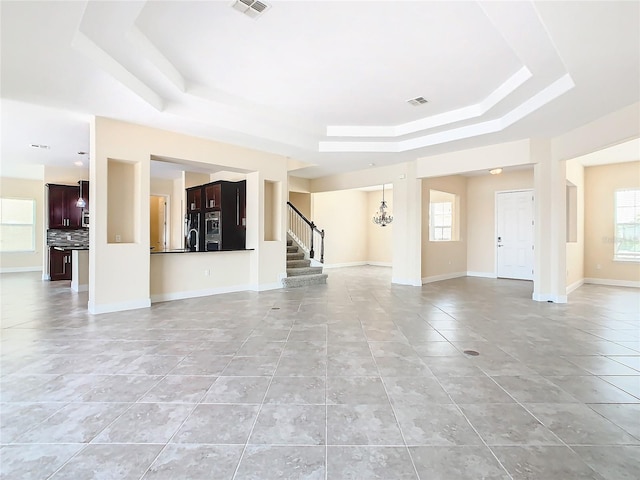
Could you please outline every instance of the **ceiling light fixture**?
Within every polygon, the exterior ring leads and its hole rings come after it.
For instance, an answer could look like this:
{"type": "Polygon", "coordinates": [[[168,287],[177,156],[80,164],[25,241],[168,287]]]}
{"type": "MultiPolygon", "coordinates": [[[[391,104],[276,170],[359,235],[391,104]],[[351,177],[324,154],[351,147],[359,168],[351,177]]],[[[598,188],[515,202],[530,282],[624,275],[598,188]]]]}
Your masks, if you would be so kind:
{"type": "MultiPolygon", "coordinates": [[[[82,187],[83,183],[84,182],[80,181],[80,192],[79,197],[76,203],[76,207],[84,209],[86,206],[86,202],[84,198],[83,197],[83,191],[82,187]]],[[[74,163],[77,166],[82,166],[83,162],[79,160],[74,163]]],[[[78,155],[87,155],[87,152],[81,151],[77,151],[78,155]]]]}
{"type": "Polygon", "coordinates": [[[84,208],[86,207],[86,202],[83,197],[82,186],[82,180],[80,183],[80,195],[76,203],[76,207],[85,209],[84,208]]]}
{"type": "Polygon", "coordinates": [[[237,0],[231,5],[234,9],[241,12],[254,19],[262,15],[270,6],[258,0],[237,0]]]}
{"type": "Polygon", "coordinates": [[[382,200],[379,208],[377,213],[373,216],[372,221],[376,224],[382,227],[392,223],[394,217],[386,212],[388,207],[386,202],[384,198],[384,183],[382,189],[383,194],[382,195],[382,200]]]}
{"type": "Polygon", "coordinates": [[[496,168],[489,171],[489,173],[493,175],[497,175],[502,173],[503,169],[501,168],[496,168]]]}

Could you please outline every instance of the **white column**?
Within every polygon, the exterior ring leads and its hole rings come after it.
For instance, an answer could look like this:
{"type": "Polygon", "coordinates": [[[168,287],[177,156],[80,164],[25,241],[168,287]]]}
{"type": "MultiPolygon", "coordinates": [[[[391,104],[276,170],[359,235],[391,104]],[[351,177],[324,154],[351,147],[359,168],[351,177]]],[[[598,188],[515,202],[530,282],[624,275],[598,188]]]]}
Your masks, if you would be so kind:
{"type": "Polygon", "coordinates": [[[535,219],[534,264],[534,289],[532,298],[537,301],[549,301],[557,303],[567,303],[566,286],[566,162],[553,159],[551,153],[551,142],[547,139],[537,139],[531,141],[531,155],[535,163],[534,172],[535,219]]]}
{"type": "Polygon", "coordinates": [[[421,268],[422,192],[421,180],[416,175],[416,162],[407,163],[405,172],[393,181],[393,250],[392,283],[405,285],[422,286],[421,268]]]}

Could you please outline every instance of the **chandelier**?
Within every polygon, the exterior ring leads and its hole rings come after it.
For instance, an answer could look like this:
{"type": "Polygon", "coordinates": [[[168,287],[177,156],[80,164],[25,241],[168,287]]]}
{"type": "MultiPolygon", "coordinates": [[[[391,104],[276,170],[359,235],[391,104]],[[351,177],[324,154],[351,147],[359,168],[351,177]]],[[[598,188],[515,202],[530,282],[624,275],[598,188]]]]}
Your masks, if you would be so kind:
{"type": "Polygon", "coordinates": [[[387,213],[387,209],[388,207],[386,202],[384,198],[384,183],[381,191],[383,192],[382,196],[382,200],[379,208],[377,212],[372,218],[372,222],[383,227],[393,222],[393,216],[387,213]]]}

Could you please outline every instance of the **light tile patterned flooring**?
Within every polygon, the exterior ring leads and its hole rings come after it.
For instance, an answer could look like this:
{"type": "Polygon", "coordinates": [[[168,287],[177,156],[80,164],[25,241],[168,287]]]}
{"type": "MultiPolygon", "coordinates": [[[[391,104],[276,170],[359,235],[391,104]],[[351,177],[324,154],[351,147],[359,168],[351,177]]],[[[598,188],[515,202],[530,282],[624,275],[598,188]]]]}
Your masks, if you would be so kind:
{"type": "Polygon", "coordinates": [[[90,317],[86,311],[87,294],[71,294],[67,282],[41,282],[38,274],[1,274],[2,293],[1,422],[0,479],[173,479],[456,480],[472,479],[617,480],[640,479],[640,318],[638,289],[584,286],[572,294],[568,305],[532,302],[530,282],[463,278],[417,287],[390,286],[390,270],[376,266],[331,270],[327,286],[256,293],[245,292],[157,304],[148,309],[90,317]],[[461,353],[469,348],[481,353],[475,358],[461,353]]]}

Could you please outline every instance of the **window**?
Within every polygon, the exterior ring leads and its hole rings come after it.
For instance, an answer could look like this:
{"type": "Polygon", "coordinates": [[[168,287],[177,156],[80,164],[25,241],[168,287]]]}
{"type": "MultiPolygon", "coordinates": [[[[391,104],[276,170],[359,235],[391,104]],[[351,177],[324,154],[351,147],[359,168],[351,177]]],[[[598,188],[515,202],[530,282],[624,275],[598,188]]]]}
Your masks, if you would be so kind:
{"type": "Polygon", "coordinates": [[[431,203],[431,223],[432,221],[430,240],[435,241],[450,241],[452,238],[452,202],[438,202],[436,203],[431,203]]]}
{"type": "Polygon", "coordinates": [[[640,189],[633,190],[620,190],[615,193],[615,223],[614,260],[633,261],[640,261],[640,189]]]}
{"type": "Polygon", "coordinates": [[[454,241],[458,240],[458,232],[456,227],[457,217],[457,203],[455,194],[434,190],[430,190],[430,200],[429,241],[454,241]]]}
{"type": "Polygon", "coordinates": [[[35,200],[29,199],[0,198],[0,252],[31,252],[35,251],[35,200]]]}

